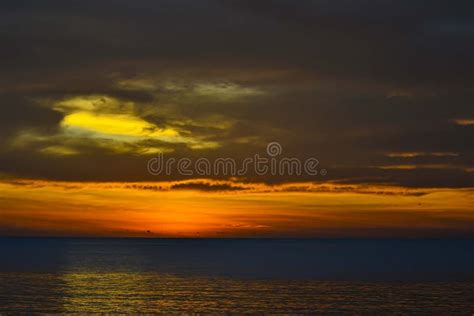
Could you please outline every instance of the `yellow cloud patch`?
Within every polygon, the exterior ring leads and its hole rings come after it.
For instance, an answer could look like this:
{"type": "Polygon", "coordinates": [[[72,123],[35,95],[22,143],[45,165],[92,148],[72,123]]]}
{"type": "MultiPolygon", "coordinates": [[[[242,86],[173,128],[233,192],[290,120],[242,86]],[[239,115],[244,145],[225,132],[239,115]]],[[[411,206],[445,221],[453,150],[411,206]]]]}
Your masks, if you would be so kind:
{"type": "MultiPolygon", "coordinates": [[[[136,106],[133,102],[125,101],[102,95],[92,95],[88,96],[77,96],[53,102],[52,108],[64,115],[57,134],[44,134],[39,131],[32,129],[21,131],[9,144],[19,149],[35,143],[39,146],[41,154],[56,156],[70,156],[79,154],[92,147],[121,154],[128,153],[146,155],[173,151],[171,144],[184,144],[189,148],[194,150],[215,148],[220,146],[219,142],[206,140],[204,136],[196,135],[190,131],[188,127],[209,127],[223,129],[228,129],[234,123],[219,116],[212,116],[207,118],[194,120],[188,119],[169,119],[165,126],[159,126],[136,115],[136,106]]],[[[42,100],[44,107],[52,100],[42,100]]]]}
{"type": "Polygon", "coordinates": [[[133,90],[144,90],[146,91],[153,90],[157,87],[156,86],[154,82],[148,79],[130,79],[126,80],[122,80],[117,83],[118,86],[122,88],[133,90]]]}
{"type": "Polygon", "coordinates": [[[124,114],[96,114],[88,112],[76,112],[66,116],[61,123],[63,127],[76,127],[93,132],[96,132],[109,135],[145,137],[154,138],[171,138],[180,136],[178,132],[170,128],[161,129],[150,123],[139,118],[124,114]]]}
{"type": "Polygon", "coordinates": [[[251,87],[243,87],[232,83],[224,84],[215,84],[208,83],[204,84],[198,84],[194,89],[197,94],[203,96],[209,96],[218,98],[223,99],[232,99],[242,97],[257,96],[263,94],[261,90],[251,87]]]}
{"type": "Polygon", "coordinates": [[[386,170],[405,170],[426,169],[442,169],[440,170],[447,169],[463,169],[463,167],[461,166],[445,164],[421,164],[415,165],[406,164],[402,165],[392,165],[376,166],[376,168],[386,170]]]}
{"type": "Polygon", "coordinates": [[[120,101],[116,99],[106,96],[100,95],[93,95],[91,96],[79,96],[66,99],[59,102],[55,103],[54,108],[59,111],[68,113],[77,111],[96,112],[98,111],[112,113],[120,109],[122,112],[126,110],[131,112],[133,109],[133,102],[128,102],[120,101]]]}
{"type": "Polygon", "coordinates": [[[474,119],[457,119],[453,120],[454,123],[458,125],[465,126],[470,125],[474,125],[474,119]]]}
{"type": "Polygon", "coordinates": [[[61,123],[62,128],[70,137],[79,134],[86,134],[86,137],[104,138],[108,139],[115,140],[114,147],[117,147],[112,151],[119,152],[127,152],[130,148],[134,148],[134,152],[140,154],[153,154],[153,153],[170,151],[170,149],[164,148],[140,147],[139,142],[149,140],[156,140],[168,143],[182,143],[187,144],[190,148],[195,149],[215,148],[220,145],[216,142],[209,142],[190,136],[182,136],[179,131],[173,128],[160,128],[155,125],[140,118],[127,114],[103,114],[81,111],[66,115],[61,123]]]}
{"type": "Polygon", "coordinates": [[[386,154],[387,157],[396,158],[410,158],[426,156],[443,157],[456,157],[460,155],[458,153],[448,152],[393,152],[395,153],[390,153],[386,154]]]}
{"type": "Polygon", "coordinates": [[[77,155],[79,152],[76,150],[72,148],[65,146],[50,146],[41,150],[42,153],[50,155],[59,156],[68,156],[77,155]]]}

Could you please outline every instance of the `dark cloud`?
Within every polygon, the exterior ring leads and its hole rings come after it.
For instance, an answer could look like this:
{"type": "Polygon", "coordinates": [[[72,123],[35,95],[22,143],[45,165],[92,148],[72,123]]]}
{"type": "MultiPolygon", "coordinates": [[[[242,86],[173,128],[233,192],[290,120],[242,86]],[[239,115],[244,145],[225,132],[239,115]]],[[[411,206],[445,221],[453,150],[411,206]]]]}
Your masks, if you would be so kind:
{"type": "Polygon", "coordinates": [[[207,191],[234,191],[245,190],[246,188],[237,185],[225,184],[216,183],[196,182],[193,182],[189,183],[182,183],[176,184],[171,186],[171,189],[179,189],[207,191]]]}
{"type": "MultiPolygon", "coordinates": [[[[314,156],[329,170],[326,180],[396,184],[417,187],[473,187],[472,167],[474,163],[473,125],[460,126],[453,123],[453,119],[474,119],[474,81],[474,6],[471,1],[352,1],[348,0],[292,1],[190,1],[116,1],[112,3],[91,1],[3,1],[0,6],[0,67],[0,134],[3,146],[0,152],[1,172],[27,177],[72,180],[171,180],[184,178],[177,175],[156,179],[146,173],[146,156],[139,156],[140,148],[162,147],[173,150],[173,157],[208,158],[233,157],[238,160],[265,151],[266,142],[278,141],[284,146],[284,155],[304,158],[314,156]],[[72,138],[60,133],[60,122],[67,113],[54,108],[57,102],[74,97],[95,95],[114,98],[120,105],[113,109],[101,108],[96,112],[133,115],[161,128],[173,128],[202,142],[217,142],[219,147],[193,150],[184,142],[168,143],[162,140],[148,139],[121,144],[123,151],[112,151],[114,140],[105,138],[72,138]],[[436,156],[411,159],[386,156],[391,152],[454,152],[457,156],[436,156]],[[78,155],[48,156],[42,150],[52,146],[64,146],[77,151],[78,155]],[[22,146],[10,146],[25,130],[39,137],[22,146]],[[402,170],[385,167],[411,165],[416,168],[402,170]]],[[[255,181],[278,182],[293,181],[291,177],[261,179],[255,176],[255,181]]]]}
{"type": "Polygon", "coordinates": [[[11,94],[0,94],[0,132],[3,137],[0,138],[0,141],[4,142],[14,133],[24,129],[36,129],[48,133],[53,132],[62,118],[62,114],[49,108],[42,107],[37,104],[26,96],[11,94]]]}

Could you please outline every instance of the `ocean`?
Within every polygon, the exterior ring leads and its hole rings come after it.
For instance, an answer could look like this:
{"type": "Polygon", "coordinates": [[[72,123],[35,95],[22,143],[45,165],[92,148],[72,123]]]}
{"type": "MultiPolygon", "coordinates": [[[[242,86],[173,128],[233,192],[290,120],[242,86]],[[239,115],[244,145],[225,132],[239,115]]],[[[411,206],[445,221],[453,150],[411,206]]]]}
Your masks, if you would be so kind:
{"type": "Polygon", "coordinates": [[[345,239],[212,239],[66,238],[0,238],[0,314],[12,313],[228,313],[357,314],[449,314],[474,315],[474,240],[345,239]]]}

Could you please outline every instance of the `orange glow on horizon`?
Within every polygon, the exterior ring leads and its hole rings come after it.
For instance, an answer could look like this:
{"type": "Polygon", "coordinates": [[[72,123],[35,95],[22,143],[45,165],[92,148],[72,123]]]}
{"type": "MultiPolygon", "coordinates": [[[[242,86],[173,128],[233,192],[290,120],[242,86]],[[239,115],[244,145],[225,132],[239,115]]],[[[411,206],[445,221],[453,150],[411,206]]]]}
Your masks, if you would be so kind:
{"type": "Polygon", "coordinates": [[[284,185],[246,184],[235,182],[200,179],[184,181],[144,183],[95,183],[22,180],[0,182],[0,198],[3,202],[0,228],[4,235],[91,236],[184,237],[286,237],[359,237],[382,236],[410,237],[434,234],[460,235],[472,233],[474,225],[474,201],[472,189],[413,189],[383,186],[293,183],[284,185]],[[220,191],[225,184],[232,189],[220,191]]]}

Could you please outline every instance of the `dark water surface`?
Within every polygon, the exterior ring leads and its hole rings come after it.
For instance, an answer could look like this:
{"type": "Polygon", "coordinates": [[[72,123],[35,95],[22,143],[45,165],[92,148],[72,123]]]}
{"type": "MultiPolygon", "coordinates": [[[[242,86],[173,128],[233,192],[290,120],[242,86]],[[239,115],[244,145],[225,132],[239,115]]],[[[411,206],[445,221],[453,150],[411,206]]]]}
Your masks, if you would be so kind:
{"type": "Polygon", "coordinates": [[[472,315],[474,311],[474,240],[306,240],[208,239],[144,239],[0,238],[0,312],[86,313],[91,312],[213,312],[309,313],[436,314],[453,314],[472,315]]]}

